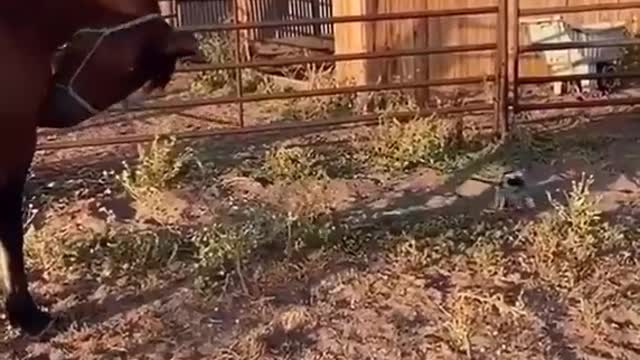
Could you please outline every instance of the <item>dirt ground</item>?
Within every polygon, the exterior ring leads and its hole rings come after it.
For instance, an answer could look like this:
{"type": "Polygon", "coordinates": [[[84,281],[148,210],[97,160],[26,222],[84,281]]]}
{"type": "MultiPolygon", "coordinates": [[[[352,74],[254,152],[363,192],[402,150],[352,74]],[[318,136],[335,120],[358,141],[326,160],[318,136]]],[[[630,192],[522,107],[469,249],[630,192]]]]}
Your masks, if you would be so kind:
{"type": "MultiPolygon", "coordinates": [[[[640,128],[636,113],[629,109],[601,110],[532,113],[521,122],[551,119],[555,146],[568,149],[509,161],[525,168],[538,209],[533,212],[491,213],[494,188],[482,178],[493,178],[502,168],[488,154],[463,170],[446,175],[425,167],[394,174],[366,173],[307,182],[265,182],[248,175],[267,145],[282,140],[304,143],[342,139],[348,131],[325,134],[280,135],[262,140],[234,139],[194,144],[205,160],[205,168],[190,173],[177,189],[163,192],[158,206],[145,206],[123,195],[113,176],[121,170],[120,160],[136,157],[134,145],[41,153],[36,162],[30,186],[28,237],[33,292],[48,309],[63,316],[56,335],[42,342],[16,335],[4,321],[0,330],[0,359],[513,359],[640,359],[640,266],[636,257],[640,159],[637,154],[640,128]],[[129,232],[152,234],[160,241],[181,243],[215,223],[239,223],[229,214],[247,204],[259,204],[301,217],[310,212],[329,214],[333,223],[343,224],[331,244],[283,257],[281,248],[261,250],[242,263],[242,271],[232,265],[213,281],[200,284],[193,263],[176,255],[163,264],[139,265],[140,249],[119,241],[122,250],[99,247],[104,252],[72,252],[55,245],[65,240],[107,242],[129,232]],[[592,192],[603,197],[599,205],[606,219],[627,225],[628,246],[613,255],[602,255],[581,279],[573,281],[543,275],[536,249],[518,246],[523,226],[550,212],[545,191],[568,190],[582,172],[595,175],[592,192]]],[[[42,131],[42,141],[218,127],[233,121],[234,108],[208,108],[160,116],[98,120],[70,132],[42,131]]],[[[248,109],[252,121],[261,122],[258,109],[248,109]]],[[[340,154],[340,145],[326,145],[326,152],[340,154]]],[[[280,226],[274,217],[266,222],[267,229],[280,226]]]]}

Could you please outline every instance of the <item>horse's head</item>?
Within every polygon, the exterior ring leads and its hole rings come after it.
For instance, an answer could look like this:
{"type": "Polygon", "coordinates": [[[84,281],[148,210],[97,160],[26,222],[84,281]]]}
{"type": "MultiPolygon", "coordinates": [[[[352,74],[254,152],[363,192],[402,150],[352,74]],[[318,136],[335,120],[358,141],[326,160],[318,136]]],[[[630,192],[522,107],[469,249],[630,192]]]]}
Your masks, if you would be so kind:
{"type": "MultiPolygon", "coordinates": [[[[144,86],[146,91],[164,87],[171,79],[177,59],[197,54],[198,44],[193,34],[175,31],[158,13],[157,1],[153,0],[153,6],[134,6],[129,8],[124,21],[109,20],[114,25],[82,28],[76,31],[55,62],[55,70],[53,78],[53,87],[43,109],[47,116],[64,117],[66,122],[77,123],[91,117],[126,98],[131,94],[144,86]]],[[[129,0],[133,3],[143,0],[129,0]]],[[[127,0],[118,0],[120,4],[127,0]]]]}

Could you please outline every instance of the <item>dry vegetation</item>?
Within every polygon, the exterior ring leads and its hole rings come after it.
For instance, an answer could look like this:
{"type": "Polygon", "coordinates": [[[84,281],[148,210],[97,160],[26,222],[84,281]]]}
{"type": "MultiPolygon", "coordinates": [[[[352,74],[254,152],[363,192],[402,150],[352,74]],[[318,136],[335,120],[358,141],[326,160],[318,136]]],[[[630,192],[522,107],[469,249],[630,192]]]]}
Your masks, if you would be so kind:
{"type": "MultiPolygon", "coordinates": [[[[36,292],[57,302],[49,306],[66,314],[66,328],[45,344],[31,343],[5,329],[0,333],[3,343],[0,354],[7,358],[96,359],[538,359],[637,359],[640,353],[640,320],[636,217],[603,213],[593,178],[587,174],[576,177],[562,196],[548,194],[539,214],[471,210],[470,204],[454,215],[433,211],[387,219],[358,215],[361,207],[376,208],[377,201],[410,191],[413,197],[442,195],[430,188],[446,182],[477,160],[490,157],[476,172],[491,177],[504,167],[555,163],[560,159],[583,159],[603,151],[603,140],[568,142],[519,128],[511,141],[497,145],[457,117],[417,116],[402,122],[393,113],[418,109],[406,93],[390,92],[368,99],[379,118],[378,126],[349,133],[340,144],[315,148],[292,142],[275,143],[255,157],[230,165],[208,159],[206,149],[183,148],[173,139],[159,139],[140,149],[138,161],[120,171],[101,174],[100,189],[54,193],[32,205],[39,211],[28,219],[27,253],[32,271],[47,278],[34,280],[36,292]],[[433,183],[417,186],[410,181],[427,173],[433,183]]],[[[322,99],[283,101],[277,105],[295,117],[329,117],[344,108],[356,109],[354,98],[335,96],[322,99]]],[[[200,91],[218,91],[236,79],[222,74],[204,74],[196,83],[200,91]]],[[[228,48],[222,39],[212,39],[212,57],[228,48]]],[[[467,203],[487,209],[490,204],[471,197],[467,203]]],[[[311,82],[333,87],[325,74],[311,82]]],[[[262,79],[256,90],[276,86],[262,79]]],[[[602,170],[591,166],[589,174],[602,170]]]]}

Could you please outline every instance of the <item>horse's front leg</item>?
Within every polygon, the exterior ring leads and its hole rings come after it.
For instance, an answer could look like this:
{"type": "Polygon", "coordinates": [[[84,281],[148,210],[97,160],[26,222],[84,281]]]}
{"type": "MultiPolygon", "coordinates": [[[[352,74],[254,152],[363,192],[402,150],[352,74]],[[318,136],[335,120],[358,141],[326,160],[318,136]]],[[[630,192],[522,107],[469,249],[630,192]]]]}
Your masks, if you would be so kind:
{"type": "Polygon", "coordinates": [[[0,180],[0,262],[6,299],[5,307],[11,325],[21,329],[29,335],[37,336],[46,331],[52,321],[51,317],[46,313],[38,309],[29,291],[25,268],[25,264],[23,252],[23,229],[21,212],[27,170],[15,175],[10,175],[4,179],[0,180]]]}

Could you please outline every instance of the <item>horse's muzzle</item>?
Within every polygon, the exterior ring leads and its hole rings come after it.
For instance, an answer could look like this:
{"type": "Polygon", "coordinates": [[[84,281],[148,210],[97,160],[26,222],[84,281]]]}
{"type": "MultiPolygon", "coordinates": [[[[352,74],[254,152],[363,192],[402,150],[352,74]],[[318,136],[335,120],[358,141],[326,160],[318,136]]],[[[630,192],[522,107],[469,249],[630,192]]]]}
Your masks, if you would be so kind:
{"type": "Polygon", "coordinates": [[[39,125],[43,127],[65,128],[74,126],[96,115],[96,113],[89,108],[70,93],[66,87],[53,86],[39,113],[40,121],[39,125]]]}

